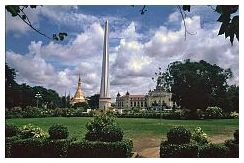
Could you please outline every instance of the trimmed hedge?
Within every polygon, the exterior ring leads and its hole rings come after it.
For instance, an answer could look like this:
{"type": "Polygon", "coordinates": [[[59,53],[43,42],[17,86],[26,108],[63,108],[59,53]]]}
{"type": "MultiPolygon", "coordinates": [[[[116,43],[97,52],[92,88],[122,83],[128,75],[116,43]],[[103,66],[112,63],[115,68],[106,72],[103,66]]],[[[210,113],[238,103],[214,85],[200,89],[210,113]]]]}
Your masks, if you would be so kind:
{"type": "Polygon", "coordinates": [[[201,146],[199,149],[199,158],[226,158],[227,156],[228,148],[225,146],[221,144],[206,144],[208,145],[201,146]]]}
{"type": "Polygon", "coordinates": [[[133,146],[132,140],[124,140],[116,142],[110,142],[92,141],[88,141],[84,140],[80,142],[75,142],[70,145],[68,152],[68,157],[75,158],[120,158],[131,157],[131,154],[133,146]]]}
{"type": "Polygon", "coordinates": [[[239,143],[239,129],[238,129],[236,130],[235,131],[233,135],[234,137],[234,141],[235,139],[236,143],[239,143]]]}
{"type": "Polygon", "coordinates": [[[179,126],[177,127],[171,128],[167,134],[168,142],[172,144],[185,144],[190,143],[191,136],[191,132],[187,129],[181,126],[179,126]]]}
{"type": "Polygon", "coordinates": [[[6,157],[17,158],[47,158],[62,157],[66,157],[68,148],[71,141],[66,139],[60,140],[39,139],[34,138],[31,138],[27,139],[23,139],[15,140],[10,143],[8,143],[8,148],[6,152],[6,157]]]}
{"type": "Polygon", "coordinates": [[[17,135],[20,131],[18,127],[13,125],[10,125],[6,124],[5,127],[5,137],[12,137],[17,135]]]}
{"type": "Polygon", "coordinates": [[[130,157],[132,152],[133,144],[131,140],[124,140],[117,142],[94,142],[83,140],[79,142],[72,142],[71,140],[65,139],[54,140],[48,139],[41,139],[32,138],[28,139],[14,139],[10,140],[10,138],[6,144],[5,148],[5,152],[6,157],[17,158],[61,158],[70,157],[70,158],[74,157],[99,158],[97,157],[104,158],[109,157],[114,158],[118,157],[116,158],[130,157]]]}
{"type": "Polygon", "coordinates": [[[234,140],[226,140],[225,142],[225,146],[228,147],[227,156],[229,158],[239,158],[239,143],[238,143],[234,140]]]}
{"type": "Polygon", "coordinates": [[[197,158],[198,156],[198,146],[194,144],[170,144],[169,142],[165,141],[161,143],[160,148],[160,157],[163,158],[197,158]]]}
{"type": "Polygon", "coordinates": [[[50,136],[50,139],[66,139],[69,135],[68,128],[60,124],[55,124],[51,126],[48,131],[50,136]]]}

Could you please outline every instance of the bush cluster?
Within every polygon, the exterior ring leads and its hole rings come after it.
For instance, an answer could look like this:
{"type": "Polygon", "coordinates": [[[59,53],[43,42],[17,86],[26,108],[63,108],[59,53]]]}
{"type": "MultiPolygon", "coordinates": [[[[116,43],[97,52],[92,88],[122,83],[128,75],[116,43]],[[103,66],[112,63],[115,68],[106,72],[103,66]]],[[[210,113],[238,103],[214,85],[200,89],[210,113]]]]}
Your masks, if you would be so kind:
{"type": "Polygon", "coordinates": [[[94,117],[94,119],[89,122],[88,122],[86,126],[88,131],[87,132],[85,135],[85,139],[91,141],[99,141],[110,142],[121,141],[123,138],[123,132],[120,127],[119,128],[115,122],[114,116],[110,114],[109,116],[107,113],[103,113],[100,115],[98,115],[94,117]]]}
{"type": "Polygon", "coordinates": [[[169,130],[169,132],[167,134],[167,138],[169,143],[174,144],[185,144],[190,143],[191,136],[191,132],[187,129],[181,126],[177,127],[175,127],[169,130]]]}
{"type": "Polygon", "coordinates": [[[191,158],[193,157],[198,158],[196,157],[203,158],[223,158],[227,157],[230,158],[239,157],[239,134],[238,130],[235,131],[234,136],[234,140],[229,140],[225,141],[225,144],[212,144],[208,142],[207,137],[200,127],[196,128],[193,133],[192,136],[193,141],[190,142],[188,138],[189,134],[188,135],[187,129],[183,129],[183,127],[175,127],[170,130],[167,135],[168,139],[167,141],[162,141],[160,147],[160,157],[167,158],[177,158],[182,157],[191,158]],[[179,137],[182,137],[180,136],[185,137],[184,139],[179,141],[179,137]],[[172,135],[170,136],[168,138],[168,135],[172,135]],[[169,140],[170,137],[170,142],[169,140]]]}
{"type": "Polygon", "coordinates": [[[25,125],[21,128],[20,135],[23,139],[30,138],[44,138],[48,136],[48,134],[41,129],[41,128],[37,126],[33,126],[32,124],[27,124],[29,125],[25,125]]]}
{"type": "Polygon", "coordinates": [[[206,133],[204,133],[202,129],[200,127],[196,127],[198,128],[195,128],[192,134],[192,140],[198,144],[205,144],[209,143],[208,137],[206,133]]]}
{"type": "Polygon", "coordinates": [[[223,110],[221,108],[217,107],[208,107],[205,112],[205,118],[210,119],[218,119],[223,117],[223,110]]]}
{"type": "Polygon", "coordinates": [[[6,109],[5,112],[5,116],[7,119],[12,118],[33,118],[52,117],[89,117],[93,116],[93,112],[88,113],[84,113],[84,109],[64,108],[48,109],[32,107],[20,108],[22,107],[12,107],[14,108],[6,109]]]}
{"type": "MultiPolygon", "coordinates": [[[[195,110],[197,111],[192,111],[185,109],[179,109],[168,111],[165,110],[160,113],[160,112],[153,111],[149,110],[138,110],[140,111],[130,110],[124,111],[123,114],[115,113],[114,113],[117,117],[122,118],[141,118],[160,119],[158,118],[167,119],[211,119],[216,118],[214,119],[224,118],[228,119],[239,118],[239,113],[235,112],[227,113],[223,113],[221,108],[215,107],[209,107],[205,112],[200,109],[195,110]]],[[[5,113],[5,117],[8,118],[29,118],[50,117],[92,117],[95,113],[97,111],[92,111],[88,113],[84,113],[85,109],[76,108],[66,108],[46,109],[42,108],[30,107],[27,106],[26,108],[16,107],[10,108],[6,108],[5,113]]]]}
{"type": "Polygon", "coordinates": [[[23,126],[20,131],[20,136],[15,136],[15,126],[7,126],[5,127],[12,131],[7,136],[13,136],[11,137],[6,137],[5,146],[5,157],[28,158],[34,158],[71,157],[125,157],[131,157],[131,154],[133,146],[132,140],[123,139],[123,131],[117,126],[113,117],[107,114],[103,114],[95,117],[92,121],[87,124],[88,132],[91,134],[94,130],[96,135],[97,136],[86,134],[87,140],[83,139],[79,141],[75,141],[74,139],[67,139],[69,133],[67,127],[59,124],[55,124],[50,127],[48,131],[49,133],[49,138],[47,135],[41,128],[34,126],[30,124],[23,126]]]}
{"type": "Polygon", "coordinates": [[[49,133],[50,139],[66,139],[68,136],[69,135],[68,128],[60,124],[55,124],[51,126],[48,131],[49,133]]]}

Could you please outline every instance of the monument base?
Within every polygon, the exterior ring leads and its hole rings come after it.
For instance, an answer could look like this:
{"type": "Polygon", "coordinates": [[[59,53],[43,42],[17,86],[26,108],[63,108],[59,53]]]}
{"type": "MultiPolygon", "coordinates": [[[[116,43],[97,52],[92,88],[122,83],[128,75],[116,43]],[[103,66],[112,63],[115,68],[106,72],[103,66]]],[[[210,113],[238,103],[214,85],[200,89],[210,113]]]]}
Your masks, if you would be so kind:
{"type": "Polygon", "coordinates": [[[111,98],[99,98],[99,109],[101,109],[105,110],[111,107],[111,98]]]}

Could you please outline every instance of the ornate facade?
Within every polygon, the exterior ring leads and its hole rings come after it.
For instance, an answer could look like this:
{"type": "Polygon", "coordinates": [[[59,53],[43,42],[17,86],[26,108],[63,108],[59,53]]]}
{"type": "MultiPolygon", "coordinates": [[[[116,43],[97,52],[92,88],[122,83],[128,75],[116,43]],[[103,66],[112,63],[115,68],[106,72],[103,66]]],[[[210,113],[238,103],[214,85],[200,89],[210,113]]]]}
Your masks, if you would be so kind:
{"type": "Polygon", "coordinates": [[[131,109],[135,108],[146,109],[152,109],[157,110],[160,108],[164,107],[164,109],[170,109],[172,108],[174,103],[173,102],[171,99],[172,97],[172,93],[169,93],[162,90],[158,88],[157,88],[152,91],[151,90],[145,95],[130,95],[128,91],[127,92],[125,95],[121,96],[119,92],[117,95],[116,100],[116,105],[117,109],[131,109]]]}
{"type": "Polygon", "coordinates": [[[127,92],[124,96],[121,96],[119,92],[117,95],[116,100],[116,105],[118,109],[128,109],[137,108],[141,108],[145,109],[147,107],[146,98],[144,95],[130,95],[128,91],[127,92]]]}

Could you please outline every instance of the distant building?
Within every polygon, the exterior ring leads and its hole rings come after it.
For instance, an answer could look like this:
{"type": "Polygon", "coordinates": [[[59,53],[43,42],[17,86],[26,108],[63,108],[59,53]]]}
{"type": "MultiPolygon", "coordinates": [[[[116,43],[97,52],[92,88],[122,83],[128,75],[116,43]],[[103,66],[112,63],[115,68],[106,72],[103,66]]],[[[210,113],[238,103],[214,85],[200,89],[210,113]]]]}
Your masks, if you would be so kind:
{"type": "Polygon", "coordinates": [[[79,74],[78,86],[75,94],[73,98],[72,97],[70,102],[73,106],[73,104],[78,103],[86,102],[85,96],[83,91],[81,87],[81,81],[80,76],[79,74]]]}
{"type": "Polygon", "coordinates": [[[151,90],[145,95],[129,95],[131,94],[127,91],[128,92],[124,95],[122,97],[118,91],[118,93],[116,99],[116,105],[117,109],[134,109],[132,108],[148,109],[159,110],[160,108],[167,109],[172,109],[174,102],[173,104],[172,97],[172,93],[166,92],[161,89],[158,87],[152,91],[151,90]]]}
{"type": "Polygon", "coordinates": [[[119,92],[118,93],[116,99],[116,105],[118,109],[125,109],[140,108],[145,109],[147,106],[146,99],[145,95],[130,95],[128,91],[127,92],[124,96],[121,96],[119,92]]]}
{"type": "Polygon", "coordinates": [[[170,109],[174,106],[174,102],[172,100],[172,93],[167,92],[161,89],[159,88],[161,87],[155,87],[157,88],[152,91],[150,90],[146,96],[147,106],[148,104],[149,108],[151,108],[155,110],[158,110],[163,107],[163,109],[170,109]]]}

